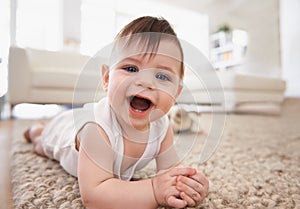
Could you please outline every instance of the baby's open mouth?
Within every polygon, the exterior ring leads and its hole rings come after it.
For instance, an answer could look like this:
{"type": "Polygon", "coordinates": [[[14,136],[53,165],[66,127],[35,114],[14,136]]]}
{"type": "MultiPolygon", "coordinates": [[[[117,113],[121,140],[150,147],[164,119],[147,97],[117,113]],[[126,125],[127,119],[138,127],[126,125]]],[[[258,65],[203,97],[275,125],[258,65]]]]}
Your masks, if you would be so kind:
{"type": "Polygon", "coordinates": [[[152,106],[152,102],[149,99],[137,96],[130,96],[129,100],[131,108],[135,111],[138,112],[143,112],[147,110],[152,106]]]}

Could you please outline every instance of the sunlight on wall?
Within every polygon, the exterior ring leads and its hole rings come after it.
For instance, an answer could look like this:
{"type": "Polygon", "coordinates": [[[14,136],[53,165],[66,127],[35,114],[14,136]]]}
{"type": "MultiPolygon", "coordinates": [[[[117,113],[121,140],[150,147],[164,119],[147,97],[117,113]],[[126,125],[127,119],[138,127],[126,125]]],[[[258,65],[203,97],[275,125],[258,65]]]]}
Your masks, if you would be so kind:
{"type": "Polygon", "coordinates": [[[45,0],[41,1],[35,0],[18,0],[17,9],[16,37],[16,41],[17,45],[24,47],[29,47],[41,49],[54,50],[58,50],[62,48],[62,1],[58,0],[45,0]]]}
{"type": "Polygon", "coordinates": [[[114,37],[115,29],[115,13],[113,9],[113,1],[108,1],[86,0],[82,0],[81,15],[81,53],[89,55],[93,55],[100,49],[104,46],[112,42],[114,37]]]}

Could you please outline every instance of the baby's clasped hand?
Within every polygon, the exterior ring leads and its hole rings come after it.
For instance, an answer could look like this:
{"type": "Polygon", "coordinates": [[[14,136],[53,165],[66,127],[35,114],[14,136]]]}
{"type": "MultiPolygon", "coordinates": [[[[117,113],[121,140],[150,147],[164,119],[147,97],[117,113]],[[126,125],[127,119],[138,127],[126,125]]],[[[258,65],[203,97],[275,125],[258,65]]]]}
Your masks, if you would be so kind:
{"type": "Polygon", "coordinates": [[[180,192],[180,198],[185,201],[189,207],[193,207],[199,205],[204,199],[207,196],[209,187],[209,182],[202,172],[198,172],[200,171],[195,170],[195,174],[186,176],[184,175],[177,176],[176,187],[180,192]]]}
{"type": "Polygon", "coordinates": [[[155,198],[158,204],[164,206],[169,206],[178,208],[182,208],[188,206],[195,206],[201,203],[205,197],[207,193],[208,189],[208,181],[203,174],[192,168],[175,167],[168,170],[159,172],[152,180],[152,184],[155,198]]]}

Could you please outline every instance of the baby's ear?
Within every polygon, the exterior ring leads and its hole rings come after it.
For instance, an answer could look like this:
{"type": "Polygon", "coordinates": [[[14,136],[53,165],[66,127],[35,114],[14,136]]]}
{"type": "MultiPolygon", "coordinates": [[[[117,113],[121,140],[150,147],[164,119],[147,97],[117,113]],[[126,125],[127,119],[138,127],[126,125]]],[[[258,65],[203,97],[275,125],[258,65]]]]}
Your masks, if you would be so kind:
{"type": "Polygon", "coordinates": [[[179,86],[177,90],[177,94],[176,92],[175,99],[177,99],[178,98],[182,91],[183,87],[184,86],[180,85],[179,86]]]}
{"type": "Polygon", "coordinates": [[[103,63],[101,72],[102,78],[102,85],[105,92],[109,91],[108,90],[109,76],[109,66],[105,64],[104,65],[103,63]]]}

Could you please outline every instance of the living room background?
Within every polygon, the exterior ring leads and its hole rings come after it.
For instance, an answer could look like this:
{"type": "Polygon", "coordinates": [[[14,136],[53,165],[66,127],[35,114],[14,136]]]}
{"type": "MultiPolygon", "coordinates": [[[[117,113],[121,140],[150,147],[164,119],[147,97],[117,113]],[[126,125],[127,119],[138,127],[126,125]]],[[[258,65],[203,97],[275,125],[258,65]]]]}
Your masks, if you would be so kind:
{"type": "Polygon", "coordinates": [[[118,30],[131,20],[142,15],[160,15],[166,18],[172,23],[180,38],[189,42],[202,51],[207,57],[209,49],[209,30],[208,17],[199,13],[157,2],[151,3],[147,1],[140,2],[130,1],[108,1],[86,0],[45,0],[41,1],[33,0],[5,0],[5,13],[2,13],[4,24],[1,33],[6,35],[5,44],[0,44],[2,62],[1,67],[1,79],[0,96],[4,95],[7,90],[7,73],[8,51],[10,45],[55,51],[64,50],[74,50],[82,54],[93,56],[99,49],[112,42],[118,30]],[[178,13],[183,14],[178,17],[178,13]],[[185,24],[187,20],[190,24],[185,24]]]}
{"type": "MultiPolygon", "coordinates": [[[[179,8],[182,15],[175,15],[179,21],[188,14],[201,15],[203,22],[196,20],[192,23],[184,25],[176,31],[193,31],[193,33],[187,33],[188,36],[193,35],[191,40],[184,36],[180,36],[184,39],[192,42],[193,38],[202,47],[204,52],[209,50],[207,40],[208,35],[212,33],[219,25],[225,22],[229,23],[235,28],[240,28],[245,30],[249,33],[248,67],[244,69],[246,73],[256,74],[274,77],[283,77],[287,82],[286,96],[300,97],[300,81],[299,83],[300,72],[298,68],[300,60],[300,51],[298,43],[300,32],[297,26],[300,13],[300,2],[297,0],[267,0],[262,2],[258,0],[250,1],[227,0],[222,2],[215,0],[204,0],[200,2],[195,0],[181,1],[174,1],[170,2],[169,0],[153,1],[147,4],[142,1],[106,1],[84,0],[82,4],[90,5],[103,4],[104,1],[107,4],[115,4],[115,20],[114,25],[106,24],[108,26],[118,29],[117,27],[140,14],[144,14],[152,10],[157,13],[161,13],[161,7],[169,11],[169,8],[175,8],[177,12],[179,8]],[[203,33],[206,37],[199,38],[197,31],[202,24],[202,29],[208,27],[208,33],[203,33]],[[190,24],[193,26],[191,30],[187,28],[190,24]],[[132,5],[141,5],[138,7],[132,7],[132,5]]],[[[43,48],[54,50],[62,49],[64,45],[69,49],[78,49],[78,39],[81,43],[80,50],[85,53],[93,53],[94,49],[88,49],[89,42],[90,36],[99,34],[107,36],[100,40],[108,40],[113,37],[114,32],[109,32],[101,27],[92,27],[92,20],[89,27],[80,24],[89,14],[79,14],[78,11],[84,11],[79,0],[66,0],[62,1],[56,0],[51,1],[47,0],[43,0],[43,5],[39,5],[38,0],[2,0],[0,10],[0,31],[1,35],[0,46],[0,56],[1,60],[0,69],[0,98],[7,92],[7,70],[8,50],[10,45],[24,43],[29,41],[28,37],[36,42],[48,39],[48,45],[44,43],[43,48]],[[27,30],[27,26],[22,28],[30,32],[22,38],[17,35],[22,31],[17,20],[18,16],[17,8],[22,5],[24,8],[31,9],[30,13],[40,14],[38,18],[30,19],[21,17],[23,22],[28,22],[30,28],[34,28],[34,30],[27,30]],[[45,14],[51,14],[53,18],[48,20],[45,14]],[[93,32],[81,32],[84,27],[88,30],[93,32]],[[40,36],[34,36],[29,33],[35,33],[40,36]],[[43,28],[42,32],[35,28],[43,28]],[[45,35],[47,30],[50,35],[45,35]],[[44,6],[44,10],[40,8],[44,6]]],[[[35,47],[32,43],[31,47],[35,47]]],[[[173,21],[166,15],[167,18],[173,21]]]]}

